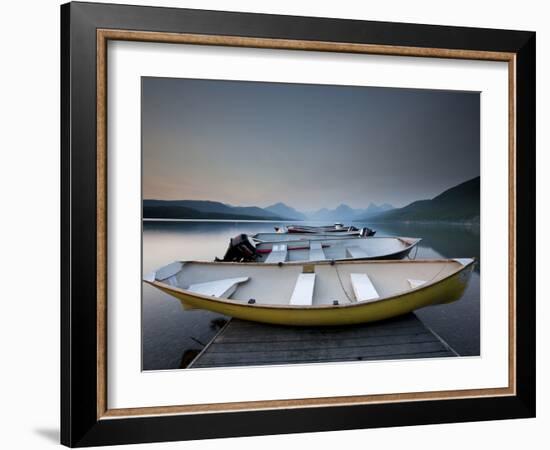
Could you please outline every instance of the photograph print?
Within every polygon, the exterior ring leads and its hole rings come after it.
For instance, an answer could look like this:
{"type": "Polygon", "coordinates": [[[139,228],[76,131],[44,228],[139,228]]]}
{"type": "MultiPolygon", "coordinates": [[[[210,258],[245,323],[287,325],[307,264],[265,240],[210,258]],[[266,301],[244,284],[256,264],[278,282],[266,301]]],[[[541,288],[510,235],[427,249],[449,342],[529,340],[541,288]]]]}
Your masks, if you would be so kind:
{"type": "Polygon", "coordinates": [[[480,92],[243,81],[143,77],[141,97],[142,184],[142,371],[225,367],[358,362],[403,359],[477,357],[480,353],[480,92]]]}

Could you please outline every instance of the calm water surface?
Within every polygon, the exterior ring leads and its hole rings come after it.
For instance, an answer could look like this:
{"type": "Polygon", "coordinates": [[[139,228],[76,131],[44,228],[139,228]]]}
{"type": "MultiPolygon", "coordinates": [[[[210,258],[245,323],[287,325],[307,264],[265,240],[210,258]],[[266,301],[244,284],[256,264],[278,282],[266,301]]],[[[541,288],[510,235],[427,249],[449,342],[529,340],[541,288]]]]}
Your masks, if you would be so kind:
{"type": "MultiPolygon", "coordinates": [[[[142,309],[143,319],[143,370],[171,369],[185,367],[223,325],[227,318],[218,314],[199,310],[184,311],[176,299],[144,284],[142,309]]],[[[284,223],[266,222],[227,222],[205,221],[154,222],[143,221],[143,272],[147,273],[175,260],[213,260],[215,256],[223,257],[230,238],[240,233],[254,234],[260,232],[272,232],[274,227],[284,223]]],[[[478,262],[469,285],[462,299],[452,304],[432,306],[416,311],[418,317],[453,347],[460,355],[467,356],[479,355],[480,349],[480,266],[478,262]]],[[[377,230],[377,236],[392,235],[422,238],[416,258],[442,258],[475,257],[479,260],[479,228],[458,225],[424,224],[371,224],[353,223],[357,227],[368,226],[377,230]]]]}

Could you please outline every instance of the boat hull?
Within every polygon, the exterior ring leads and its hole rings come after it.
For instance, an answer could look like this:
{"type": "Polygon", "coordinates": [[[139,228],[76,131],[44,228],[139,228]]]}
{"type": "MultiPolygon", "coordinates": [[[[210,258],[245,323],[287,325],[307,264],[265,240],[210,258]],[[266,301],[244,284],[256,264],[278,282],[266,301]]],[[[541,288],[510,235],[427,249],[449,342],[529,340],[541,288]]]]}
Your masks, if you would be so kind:
{"type": "Polygon", "coordinates": [[[305,226],[289,225],[284,231],[276,226],[276,232],[283,234],[313,234],[311,235],[320,234],[326,234],[341,235],[339,234],[355,235],[363,237],[375,236],[376,231],[367,227],[360,229],[353,226],[346,227],[344,226],[339,227],[331,226],[320,227],[310,226],[305,226]]]}
{"type": "Polygon", "coordinates": [[[339,262],[350,261],[367,261],[390,260],[398,260],[406,258],[411,252],[420,243],[421,239],[417,238],[381,237],[372,238],[324,239],[278,241],[270,242],[262,241],[258,242],[257,247],[258,256],[255,262],[267,263],[270,262],[266,257],[274,246],[278,244],[283,244],[287,246],[288,252],[288,259],[284,262],[303,263],[325,261],[335,261],[339,262]],[[323,249],[326,253],[323,259],[311,259],[309,252],[309,247],[312,242],[317,242],[321,244],[323,249]],[[360,247],[366,251],[358,254],[349,254],[346,249],[349,247],[360,247]],[[392,246],[384,249],[375,245],[377,243],[382,243],[386,241],[392,242],[392,246]]]}
{"type": "Polygon", "coordinates": [[[286,305],[250,305],[209,297],[195,295],[187,291],[161,283],[155,282],[149,283],[179,300],[184,308],[203,309],[215,312],[224,315],[246,320],[272,324],[296,326],[329,326],[365,323],[383,320],[408,313],[427,306],[454,302],[461,298],[467,286],[474,264],[468,264],[452,275],[428,286],[418,288],[383,300],[367,303],[363,302],[338,305],[324,305],[305,308],[286,305]]]}
{"type": "Polygon", "coordinates": [[[258,233],[251,236],[254,240],[262,242],[277,242],[282,241],[305,240],[313,241],[311,240],[346,239],[361,239],[365,237],[360,236],[358,232],[344,232],[340,233],[296,233],[292,234],[286,233],[258,233]]]}

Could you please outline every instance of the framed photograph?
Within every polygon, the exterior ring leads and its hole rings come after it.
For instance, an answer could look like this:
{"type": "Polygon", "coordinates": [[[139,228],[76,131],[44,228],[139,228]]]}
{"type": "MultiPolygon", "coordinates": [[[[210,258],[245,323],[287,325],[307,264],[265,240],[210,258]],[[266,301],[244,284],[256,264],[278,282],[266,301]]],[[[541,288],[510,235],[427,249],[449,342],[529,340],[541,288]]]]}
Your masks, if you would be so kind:
{"type": "Polygon", "coordinates": [[[61,441],[70,447],[535,417],[535,32],[69,2],[61,7],[62,275],[61,351],[62,355],[61,441]]]}

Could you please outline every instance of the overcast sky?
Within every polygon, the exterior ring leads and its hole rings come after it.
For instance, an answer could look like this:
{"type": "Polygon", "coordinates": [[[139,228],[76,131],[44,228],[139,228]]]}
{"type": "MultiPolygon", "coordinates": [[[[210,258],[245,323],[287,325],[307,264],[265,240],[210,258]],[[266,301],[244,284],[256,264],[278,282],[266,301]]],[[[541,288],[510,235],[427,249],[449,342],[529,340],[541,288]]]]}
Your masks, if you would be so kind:
{"type": "Polygon", "coordinates": [[[142,103],[143,197],[151,199],[194,199],[213,200],[231,204],[264,206],[281,201],[300,210],[312,210],[324,207],[333,208],[343,202],[355,208],[367,207],[370,202],[402,206],[419,199],[431,198],[448,188],[479,175],[480,108],[479,93],[402,89],[205,80],[154,78],[143,78],[142,103]]]}

